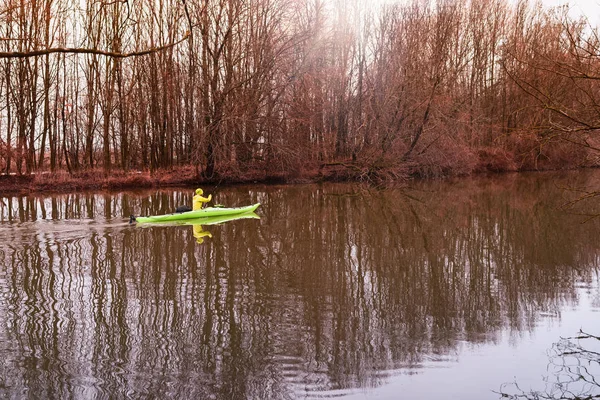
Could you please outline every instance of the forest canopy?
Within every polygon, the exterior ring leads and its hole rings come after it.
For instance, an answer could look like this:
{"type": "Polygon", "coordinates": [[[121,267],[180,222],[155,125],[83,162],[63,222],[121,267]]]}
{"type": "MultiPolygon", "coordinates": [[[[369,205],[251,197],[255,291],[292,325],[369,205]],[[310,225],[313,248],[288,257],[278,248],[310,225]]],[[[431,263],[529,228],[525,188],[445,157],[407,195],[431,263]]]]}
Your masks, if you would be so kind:
{"type": "Polygon", "coordinates": [[[369,0],[106,0],[74,2],[67,0],[5,0],[0,7],[0,170],[4,173],[28,174],[41,171],[156,171],[191,165],[203,177],[276,176],[290,178],[325,169],[341,177],[356,179],[395,178],[408,175],[433,176],[488,171],[564,168],[598,165],[600,119],[600,39],[597,26],[570,16],[567,7],[548,9],[535,2],[499,0],[419,0],[373,6],[369,0]]]}

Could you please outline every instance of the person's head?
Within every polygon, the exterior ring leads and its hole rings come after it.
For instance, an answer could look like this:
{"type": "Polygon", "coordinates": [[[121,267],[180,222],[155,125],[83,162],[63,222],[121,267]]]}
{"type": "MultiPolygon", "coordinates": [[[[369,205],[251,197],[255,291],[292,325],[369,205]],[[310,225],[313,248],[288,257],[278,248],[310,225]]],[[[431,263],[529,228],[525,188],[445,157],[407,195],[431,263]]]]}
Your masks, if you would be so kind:
{"type": "Polygon", "coordinates": [[[201,188],[197,188],[199,189],[196,189],[195,193],[198,195],[202,195],[203,194],[203,190],[201,188]]]}

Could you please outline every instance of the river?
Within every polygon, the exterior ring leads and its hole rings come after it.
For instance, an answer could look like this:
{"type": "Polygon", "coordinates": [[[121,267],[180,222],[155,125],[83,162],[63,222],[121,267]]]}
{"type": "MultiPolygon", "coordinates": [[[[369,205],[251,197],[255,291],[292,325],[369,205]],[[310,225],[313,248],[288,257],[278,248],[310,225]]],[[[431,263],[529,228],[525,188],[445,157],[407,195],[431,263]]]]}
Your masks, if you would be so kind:
{"type": "Polygon", "coordinates": [[[0,387],[0,398],[124,398],[265,399],[328,398],[369,399],[430,398],[499,399],[501,392],[517,394],[530,389],[550,391],[547,380],[554,380],[552,351],[561,337],[574,336],[581,330],[600,335],[600,218],[592,219],[584,215],[598,212],[594,201],[582,202],[567,210],[563,205],[581,193],[573,189],[600,188],[600,171],[573,172],[512,174],[441,181],[411,183],[404,187],[380,188],[358,184],[318,184],[279,186],[204,187],[217,203],[238,206],[260,202],[259,219],[244,219],[203,227],[129,224],[128,216],[166,214],[182,204],[191,204],[192,188],[98,193],[41,194],[0,198],[0,387]]]}

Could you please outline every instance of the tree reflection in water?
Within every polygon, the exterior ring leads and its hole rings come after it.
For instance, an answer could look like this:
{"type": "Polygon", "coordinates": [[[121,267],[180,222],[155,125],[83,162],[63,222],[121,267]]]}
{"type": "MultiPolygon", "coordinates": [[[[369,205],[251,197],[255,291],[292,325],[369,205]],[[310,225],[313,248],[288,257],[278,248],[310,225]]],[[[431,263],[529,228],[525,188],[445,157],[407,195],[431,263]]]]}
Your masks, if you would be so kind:
{"type": "Polygon", "coordinates": [[[174,398],[285,398],[308,392],[379,386],[390,373],[417,371],[425,359],[451,358],[459,341],[474,343],[495,342],[504,331],[530,331],[543,313],[559,317],[562,307],[578,303],[576,284],[592,282],[598,266],[597,239],[600,226],[597,220],[581,226],[572,217],[556,211],[561,201],[555,184],[536,175],[415,185],[411,191],[392,189],[382,191],[350,185],[322,185],[230,189],[219,194],[221,203],[234,205],[261,202],[261,220],[242,220],[211,227],[212,239],[197,247],[192,228],[174,226],[139,228],[126,225],[124,216],[163,214],[188,201],[187,190],[96,195],[88,194],[9,198],[0,218],[6,229],[0,230],[0,357],[0,392],[12,397],[60,398],[105,396],[174,398]]]}

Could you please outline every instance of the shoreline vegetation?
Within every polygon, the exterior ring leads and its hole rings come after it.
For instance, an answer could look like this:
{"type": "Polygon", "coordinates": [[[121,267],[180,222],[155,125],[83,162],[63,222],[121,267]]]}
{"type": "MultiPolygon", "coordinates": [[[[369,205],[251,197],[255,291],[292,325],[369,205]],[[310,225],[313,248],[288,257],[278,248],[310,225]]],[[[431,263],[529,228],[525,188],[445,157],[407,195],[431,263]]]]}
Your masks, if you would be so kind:
{"type": "MultiPolygon", "coordinates": [[[[287,184],[329,182],[365,182],[378,185],[403,184],[412,179],[436,179],[429,177],[411,176],[407,173],[396,170],[385,175],[369,175],[369,171],[359,169],[361,167],[349,163],[334,163],[312,171],[308,171],[290,176],[280,175],[269,175],[262,173],[247,174],[243,176],[220,177],[219,179],[207,179],[197,175],[197,171],[190,167],[184,167],[176,168],[170,171],[159,171],[152,173],[145,171],[113,172],[111,176],[107,176],[103,170],[85,171],[70,174],[65,171],[53,173],[47,172],[28,175],[0,174],[0,196],[23,195],[45,193],[64,193],[82,190],[125,190],[155,188],[182,187],[193,187],[201,185],[230,185],[256,183],[267,184],[287,184]]],[[[512,172],[555,171],[559,169],[553,168],[530,170],[494,170],[482,168],[468,175],[479,175],[512,172]]],[[[595,165],[571,168],[567,169],[586,169],[599,167],[595,165]]],[[[466,176],[449,174],[444,177],[466,176]]]]}
{"type": "Polygon", "coordinates": [[[413,0],[376,6],[369,0],[251,0],[202,0],[138,2],[83,2],[77,7],[69,0],[40,0],[36,2],[9,0],[0,9],[0,193],[130,188],[220,183],[338,181],[382,183],[493,172],[570,169],[600,166],[600,31],[586,17],[573,17],[568,7],[547,8],[536,2],[501,0],[413,0]]]}

